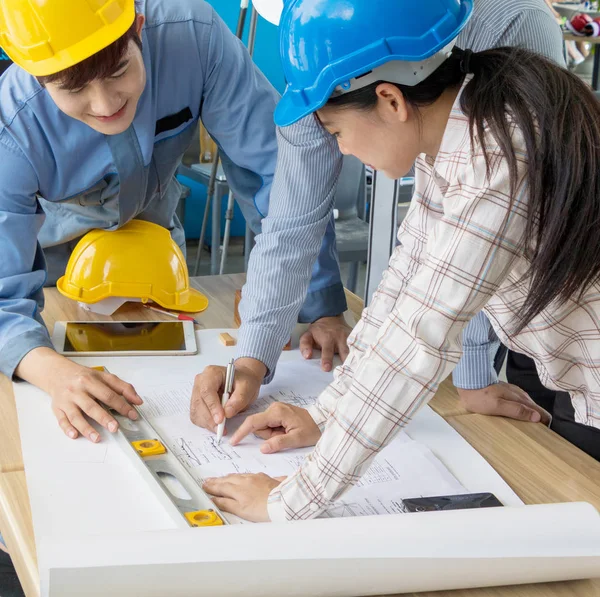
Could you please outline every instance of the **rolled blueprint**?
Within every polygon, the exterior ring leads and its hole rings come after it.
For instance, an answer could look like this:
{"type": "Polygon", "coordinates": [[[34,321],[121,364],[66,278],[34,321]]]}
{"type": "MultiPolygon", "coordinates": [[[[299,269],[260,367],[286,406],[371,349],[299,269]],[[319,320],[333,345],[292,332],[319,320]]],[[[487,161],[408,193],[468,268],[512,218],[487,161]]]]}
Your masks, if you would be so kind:
{"type": "Polygon", "coordinates": [[[543,582],[596,577],[600,574],[600,515],[591,505],[583,503],[547,505],[433,512],[355,518],[323,519],[290,523],[245,525],[139,533],[108,537],[95,537],[82,549],[81,538],[52,541],[47,551],[42,540],[41,561],[43,594],[53,597],[93,597],[141,595],[148,597],[188,597],[195,594],[222,597],[338,596],[359,596],[543,582]]]}

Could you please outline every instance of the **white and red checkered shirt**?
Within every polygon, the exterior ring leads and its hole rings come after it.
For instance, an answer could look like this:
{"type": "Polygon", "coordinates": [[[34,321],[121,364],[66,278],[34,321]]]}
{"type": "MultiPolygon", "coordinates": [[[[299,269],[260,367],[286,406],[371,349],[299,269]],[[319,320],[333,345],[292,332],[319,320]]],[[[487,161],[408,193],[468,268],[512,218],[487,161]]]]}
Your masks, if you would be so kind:
{"type": "Polygon", "coordinates": [[[415,193],[409,212],[398,233],[401,244],[395,251],[378,290],[349,339],[350,354],[344,365],[336,369],[334,381],[322,394],[310,413],[323,430],[322,438],[299,470],[271,493],[268,506],[271,520],[314,518],[360,479],[374,457],[411,419],[420,407],[427,403],[461,357],[461,332],[472,317],[484,308],[499,338],[511,349],[535,358],[542,383],[548,387],[572,393],[577,422],[600,427],[600,284],[592,285],[581,299],[545,309],[518,334],[508,336],[515,315],[524,301],[529,286],[515,284],[528,269],[525,234],[527,207],[526,155],[520,131],[513,129],[513,141],[518,161],[518,183],[511,208],[508,166],[494,140],[488,135],[486,142],[491,160],[490,178],[486,178],[486,166],[479,142],[471,144],[467,117],[459,110],[460,93],[451,114],[437,158],[420,156],[416,165],[415,193]]]}

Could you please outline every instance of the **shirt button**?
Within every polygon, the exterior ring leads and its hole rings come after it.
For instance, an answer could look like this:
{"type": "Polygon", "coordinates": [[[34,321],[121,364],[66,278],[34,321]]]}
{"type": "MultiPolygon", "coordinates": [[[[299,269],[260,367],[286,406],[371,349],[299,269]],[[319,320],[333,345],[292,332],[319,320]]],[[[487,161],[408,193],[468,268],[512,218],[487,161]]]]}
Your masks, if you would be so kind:
{"type": "Polygon", "coordinates": [[[309,506],[310,510],[314,512],[315,512],[321,509],[317,503],[311,503],[309,506]]]}

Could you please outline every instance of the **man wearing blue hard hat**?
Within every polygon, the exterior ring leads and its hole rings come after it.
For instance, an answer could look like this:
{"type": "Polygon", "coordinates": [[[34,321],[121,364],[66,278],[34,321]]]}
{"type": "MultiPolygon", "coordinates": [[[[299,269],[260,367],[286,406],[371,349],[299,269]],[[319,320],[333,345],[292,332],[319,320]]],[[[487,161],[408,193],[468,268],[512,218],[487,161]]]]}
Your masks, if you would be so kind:
{"type": "Polygon", "coordinates": [[[600,350],[600,241],[598,234],[600,179],[600,106],[590,89],[577,77],[542,56],[520,48],[501,48],[478,52],[461,49],[455,42],[472,15],[472,0],[323,0],[292,0],[285,6],[281,21],[282,59],[289,86],[275,112],[276,122],[284,128],[309,115],[336,140],[342,153],[354,155],[394,179],[405,175],[415,163],[415,194],[382,282],[349,339],[350,355],[310,410],[276,404],[245,421],[231,440],[236,445],[249,433],[277,432],[292,439],[286,447],[316,445],[311,455],[283,482],[264,475],[234,475],[206,481],[205,487],[220,508],[254,521],[308,519],[323,513],[360,479],[375,457],[434,395],[439,385],[455,367],[462,354],[461,334],[471,319],[483,309],[504,344],[532,358],[546,386],[570,398],[582,448],[600,460],[600,381],[596,357],[600,350]]]}
{"type": "MultiPolygon", "coordinates": [[[[288,148],[302,149],[301,159],[307,159],[312,152],[315,175],[313,179],[304,181],[302,198],[295,202],[292,195],[277,195],[253,253],[241,307],[242,323],[237,351],[239,366],[236,387],[225,412],[220,401],[224,376],[224,368],[211,366],[197,378],[192,401],[192,421],[201,426],[214,429],[224,416],[234,416],[255,399],[262,383],[272,378],[280,352],[279,346],[287,341],[304,294],[317,242],[332,206],[332,196],[326,197],[315,189],[329,183],[328,173],[338,169],[341,155],[310,117],[301,120],[292,128],[278,129],[280,148],[278,171],[282,178],[288,177],[300,166],[297,155],[293,157],[288,148]]],[[[540,53],[562,65],[564,51],[561,31],[544,0],[474,0],[472,18],[465,25],[458,38],[458,46],[478,51],[500,46],[521,46],[540,53]]],[[[483,313],[475,317],[464,336],[464,356],[454,373],[454,381],[467,408],[481,413],[502,415],[531,421],[547,421],[548,413],[537,405],[516,385],[499,383],[492,362],[500,344],[483,313]]],[[[254,5],[264,17],[278,25],[283,4],[281,0],[255,0],[254,5]]],[[[311,358],[310,332],[299,345],[306,357],[311,358]]],[[[328,367],[333,354],[330,347],[325,347],[322,358],[328,367]]],[[[336,327],[336,343],[345,331],[341,321],[336,327]]],[[[419,22],[423,15],[417,14],[412,17],[419,22]]],[[[286,109],[287,99],[278,110],[286,109]]],[[[419,26],[417,22],[406,26],[419,26]]]]}

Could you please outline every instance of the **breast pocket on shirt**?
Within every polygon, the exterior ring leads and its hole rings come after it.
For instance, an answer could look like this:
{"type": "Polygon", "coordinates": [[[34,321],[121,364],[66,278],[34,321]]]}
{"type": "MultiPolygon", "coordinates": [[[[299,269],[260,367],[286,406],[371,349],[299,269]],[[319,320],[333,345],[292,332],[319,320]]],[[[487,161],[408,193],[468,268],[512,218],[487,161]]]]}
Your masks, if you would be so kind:
{"type": "Polygon", "coordinates": [[[81,236],[93,228],[108,228],[116,226],[119,221],[119,184],[117,174],[106,176],[87,189],[64,199],[54,200],[47,200],[42,197],[37,198],[46,215],[46,219],[40,233],[40,241],[43,248],[53,246],[81,236]]]}
{"type": "Polygon", "coordinates": [[[107,199],[110,198],[111,194],[106,192],[109,185],[108,180],[102,179],[93,186],[77,196],[71,198],[68,202],[75,203],[85,207],[92,207],[104,205],[107,199]]]}
{"type": "Polygon", "coordinates": [[[197,129],[197,119],[195,120],[190,109],[187,108],[178,113],[161,119],[156,123],[156,132],[150,176],[155,178],[161,197],[165,192],[175,174],[185,152],[190,145],[197,129]]]}
{"type": "Polygon", "coordinates": [[[78,194],[61,202],[62,206],[67,210],[101,221],[118,221],[119,205],[119,180],[117,174],[109,174],[91,186],[78,194]]]}

